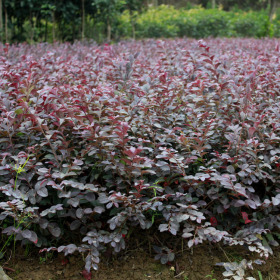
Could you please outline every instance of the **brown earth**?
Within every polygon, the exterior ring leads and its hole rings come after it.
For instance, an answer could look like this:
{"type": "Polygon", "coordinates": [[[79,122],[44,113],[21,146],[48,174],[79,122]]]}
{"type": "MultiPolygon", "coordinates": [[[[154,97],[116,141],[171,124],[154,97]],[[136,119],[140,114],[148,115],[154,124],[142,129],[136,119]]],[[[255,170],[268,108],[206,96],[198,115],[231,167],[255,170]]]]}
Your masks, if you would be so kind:
{"type": "MultiPolygon", "coordinates": [[[[186,250],[182,252],[177,252],[176,261],[168,265],[163,265],[153,259],[147,251],[142,248],[128,251],[119,256],[113,256],[110,260],[103,259],[98,271],[92,273],[92,279],[97,280],[135,280],[156,279],[167,280],[172,279],[195,280],[218,280],[223,279],[222,273],[225,269],[214,265],[218,262],[227,262],[229,258],[232,261],[240,261],[244,258],[249,259],[257,258],[259,257],[250,255],[248,251],[242,248],[234,247],[222,248],[218,245],[201,245],[195,247],[191,250],[186,250]]],[[[29,253],[29,257],[24,257],[24,253],[19,249],[16,254],[16,256],[5,263],[1,262],[5,269],[7,274],[15,280],[81,280],[85,279],[81,274],[84,264],[81,256],[75,256],[65,257],[61,255],[29,253]]],[[[274,255],[269,258],[265,265],[254,265],[254,270],[248,271],[247,276],[252,276],[259,280],[280,280],[280,249],[276,249],[274,255]],[[262,279],[259,278],[258,271],[261,271],[262,279]]]]}

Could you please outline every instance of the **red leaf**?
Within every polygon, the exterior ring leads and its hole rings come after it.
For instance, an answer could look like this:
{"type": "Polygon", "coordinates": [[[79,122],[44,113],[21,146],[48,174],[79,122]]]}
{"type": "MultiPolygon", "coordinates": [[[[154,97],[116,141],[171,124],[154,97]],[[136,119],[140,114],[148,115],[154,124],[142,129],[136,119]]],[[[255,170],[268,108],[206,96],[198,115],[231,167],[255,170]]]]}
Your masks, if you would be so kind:
{"type": "Polygon", "coordinates": [[[243,220],[244,220],[245,224],[251,223],[252,221],[248,219],[248,214],[245,212],[241,212],[243,220]]]}
{"type": "Polygon", "coordinates": [[[243,220],[245,221],[248,220],[248,214],[245,212],[241,212],[243,220]]]}
{"type": "Polygon", "coordinates": [[[159,80],[163,83],[167,82],[166,81],[167,75],[167,73],[165,73],[159,76],[159,80]]]}
{"type": "Polygon", "coordinates": [[[69,260],[67,259],[63,259],[61,262],[62,265],[65,265],[69,263],[69,260]]]}
{"type": "Polygon", "coordinates": [[[256,130],[256,128],[252,127],[251,127],[248,129],[249,137],[252,138],[254,133],[256,130]]]}
{"type": "Polygon", "coordinates": [[[82,276],[87,280],[91,280],[92,274],[93,273],[86,271],[88,270],[83,270],[82,272],[82,276]]]}
{"type": "Polygon", "coordinates": [[[211,225],[213,226],[217,226],[218,224],[217,219],[215,217],[211,217],[210,220],[211,225]]]}

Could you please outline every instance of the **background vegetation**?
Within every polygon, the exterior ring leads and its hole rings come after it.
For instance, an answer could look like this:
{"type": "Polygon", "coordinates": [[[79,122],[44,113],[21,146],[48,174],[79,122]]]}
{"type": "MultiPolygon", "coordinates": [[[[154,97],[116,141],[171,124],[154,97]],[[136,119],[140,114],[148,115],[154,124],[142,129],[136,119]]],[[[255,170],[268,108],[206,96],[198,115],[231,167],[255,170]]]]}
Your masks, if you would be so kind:
{"type": "Polygon", "coordinates": [[[280,36],[279,30],[280,18],[277,12],[278,0],[248,0],[244,1],[222,0],[160,0],[73,0],[69,1],[63,0],[0,0],[0,40],[5,43],[22,42],[41,42],[70,41],[90,39],[100,42],[115,40],[116,41],[126,38],[169,37],[180,37],[184,36],[198,38],[213,36],[233,37],[231,36],[251,37],[280,36]]]}

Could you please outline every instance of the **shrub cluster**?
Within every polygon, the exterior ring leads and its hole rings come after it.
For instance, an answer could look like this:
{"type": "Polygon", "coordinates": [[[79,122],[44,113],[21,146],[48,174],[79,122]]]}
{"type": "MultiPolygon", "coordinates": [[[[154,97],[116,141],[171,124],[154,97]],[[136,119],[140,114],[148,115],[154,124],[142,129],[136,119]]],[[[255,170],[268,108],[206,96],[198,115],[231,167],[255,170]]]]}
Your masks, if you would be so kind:
{"type": "MultiPolygon", "coordinates": [[[[53,45],[41,44],[30,46],[24,44],[0,46],[1,59],[0,110],[0,216],[2,233],[13,236],[24,244],[33,243],[37,246],[70,254],[77,251],[86,253],[86,270],[97,269],[100,254],[111,247],[115,253],[125,248],[127,236],[131,228],[153,229],[186,239],[189,248],[205,241],[244,245],[266,257],[272,252],[270,245],[279,245],[272,234],[280,224],[279,210],[280,206],[280,121],[279,44],[278,40],[234,39],[210,39],[206,41],[182,40],[151,40],[140,42],[125,42],[112,46],[107,45],[99,46],[78,43],[53,45]]],[[[156,250],[158,259],[165,263],[175,258],[171,248],[157,246],[156,250]]]]}
{"type": "MultiPolygon", "coordinates": [[[[199,8],[187,10],[185,9],[176,9],[172,6],[162,5],[156,8],[152,7],[146,11],[136,16],[136,37],[141,38],[180,37],[202,38],[209,37],[257,37],[278,36],[277,27],[276,29],[277,22],[270,24],[268,14],[266,11],[250,12],[238,11],[240,12],[231,12],[215,9],[207,9],[199,8]]],[[[124,12],[120,18],[119,32],[122,37],[131,37],[132,32],[132,28],[130,20],[130,16],[128,12],[124,12]]]]}

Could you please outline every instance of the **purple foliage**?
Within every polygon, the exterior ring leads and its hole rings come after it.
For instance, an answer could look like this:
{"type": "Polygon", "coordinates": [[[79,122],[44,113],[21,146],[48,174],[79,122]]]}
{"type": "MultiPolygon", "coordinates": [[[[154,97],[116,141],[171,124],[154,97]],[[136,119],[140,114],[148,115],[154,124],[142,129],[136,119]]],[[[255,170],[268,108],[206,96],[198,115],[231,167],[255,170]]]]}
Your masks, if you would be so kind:
{"type": "MultiPolygon", "coordinates": [[[[214,242],[222,241],[228,244],[248,244],[251,250],[266,255],[277,242],[273,239],[264,246],[255,234],[261,234],[280,226],[280,187],[280,82],[279,41],[270,39],[261,40],[247,39],[212,39],[201,41],[180,39],[121,43],[114,45],[95,46],[78,43],[49,45],[49,44],[0,46],[0,215],[0,220],[11,221],[11,226],[2,231],[8,235],[15,234],[17,240],[34,243],[39,247],[49,247],[65,253],[87,252],[85,270],[98,269],[99,254],[111,246],[116,253],[125,248],[125,237],[132,226],[143,230],[151,228],[187,239],[189,247],[207,240],[214,242]],[[56,248],[50,247],[52,238],[63,244],[69,231],[82,236],[82,244],[70,244],[56,248]],[[28,160],[15,185],[16,170],[15,165],[24,163],[29,156],[28,160]],[[13,220],[19,221],[19,217],[27,217],[15,228],[13,220]]],[[[164,263],[175,259],[171,249],[155,247],[157,252],[156,258],[164,263]]]]}

